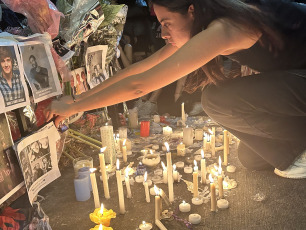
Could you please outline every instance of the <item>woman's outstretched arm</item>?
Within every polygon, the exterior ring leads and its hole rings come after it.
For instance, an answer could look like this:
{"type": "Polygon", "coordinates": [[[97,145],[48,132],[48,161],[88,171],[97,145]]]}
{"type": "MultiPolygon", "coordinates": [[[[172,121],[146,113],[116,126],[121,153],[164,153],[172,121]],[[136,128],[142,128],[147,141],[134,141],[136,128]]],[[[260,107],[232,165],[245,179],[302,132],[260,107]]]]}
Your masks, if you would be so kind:
{"type": "Polygon", "coordinates": [[[254,38],[251,34],[241,30],[234,26],[230,26],[222,21],[218,21],[213,23],[210,27],[195,36],[181,48],[168,58],[144,72],[127,77],[123,77],[117,81],[107,85],[101,85],[96,93],[70,105],[62,104],[58,102],[54,102],[47,113],[48,120],[54,115],[69,116],[77,112],[108,106],[140,97],[150,92],[165,86],[175,81],[193,71],[201,67],[215,57],[230,50],[244,49],[249,47],[257,41],[258,37],[254,38]]]}

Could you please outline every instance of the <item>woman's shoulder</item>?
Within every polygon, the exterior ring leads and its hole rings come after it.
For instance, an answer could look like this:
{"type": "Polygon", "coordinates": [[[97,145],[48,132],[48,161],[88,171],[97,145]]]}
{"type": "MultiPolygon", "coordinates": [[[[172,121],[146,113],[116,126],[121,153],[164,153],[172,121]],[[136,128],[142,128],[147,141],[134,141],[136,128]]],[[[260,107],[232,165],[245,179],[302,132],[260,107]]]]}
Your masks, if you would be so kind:
{"type": "Polygon", "coordinates": [[[220,18],[213,21],[209,24],[207,28],[213,30],[220,31],[220,36],[225,36],[227,40],[228,39],[231,44],[231,48],[228,50],[223,54],[221,55],[227,55],[231,53],[238,52],[236,51],[249,48],[252,46],[259,40],[262,34],[260,31],[257,31],[252,28],[248,28],[243,25],[237,23],[230,19],[226,18],[220,18]]]}

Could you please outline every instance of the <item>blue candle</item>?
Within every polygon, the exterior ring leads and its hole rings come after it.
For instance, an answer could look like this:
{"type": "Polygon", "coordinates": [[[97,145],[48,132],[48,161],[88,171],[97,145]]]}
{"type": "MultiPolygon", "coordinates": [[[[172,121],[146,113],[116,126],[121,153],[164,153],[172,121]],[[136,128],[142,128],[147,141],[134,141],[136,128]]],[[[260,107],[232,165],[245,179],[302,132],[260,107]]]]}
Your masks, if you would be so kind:
{"type": "Polygon", "coordinates": [[[84,168],[80,168],[78,171],[78,177],[87,177],[88,179],[89,186],[89,190],[92,191],[92,187],[90,177],[90,167],[82,167],[84,168]]]}
{"type": "Polygon", "coordinates": [[[85,201],[89,199],[91,195],[90,193],[89,186],[89,182],[87,177],[81,176],[81,177],[74,179],[74,183],[76,198],[77,201],[85,201]]]}

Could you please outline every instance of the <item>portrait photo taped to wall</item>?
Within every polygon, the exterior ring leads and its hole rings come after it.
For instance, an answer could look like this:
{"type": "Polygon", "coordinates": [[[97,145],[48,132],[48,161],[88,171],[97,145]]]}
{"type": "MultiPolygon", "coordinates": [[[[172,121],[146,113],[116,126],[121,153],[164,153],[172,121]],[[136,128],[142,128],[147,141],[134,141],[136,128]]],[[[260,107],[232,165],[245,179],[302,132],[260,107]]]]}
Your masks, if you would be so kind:
{"type": "Polygon", "coordinates": [[[23,180],[24,181],[23,177],[17,158],[16,154],[13,148],[13,142],[8,122],[5,113],[1,113],[0,116],[0,174],[0,205],[18,191],[23,185],[23,180]]]}
{"type": "Polygon", "coordinates": [[[25,138],[17,144],[17,150],[24,179],[28,192],[30,203],[32,203],[34,199],[40,190],[60,176],[60,173],[58,168],[56,147],[56,143],[59,138],[59,135],[56,128],[44,128],[38,132],[25,138]]]}
{"type": "Polygon", "coordinates": [[[83,93],[84,92],[88,91],[89,88],[87,83],[87,79],[84,66],[83,67],[71,71],[71,78],[70,83],[71,87],[71,91],[74,95],[78,95],[83,93]]]}
{"type": "Polygon", "coordinates": [[[61,94],[61,89],[59,80],[55,65],[50,49],[49,45],[43,43],[38,41],[26,41],[18,44],[20,48],[26,77],[29,83],[33,93],[34,102],[36,103],[51,97],[61,94]]]}
{"type": "Polygon", "coordinates": [[[9,111],[18,108],[26,106],[29,102],[28,91],[24,77],[24,73],[22,63],[20,57],[18,53],[18,49],[16,43],[10,42],[1,42],[0,49],[0,62],[1,66],[0,71],[0,94],[1,92],[0,101],[0,113],[9,111]]]}
{"type": "Polygon", "coordinates": [[[92,88],[93,88],[108,78],[108,76],[105,70],[105,63],[108,46],[106,45],[100,45],[96,46],[90,47],[87,50],[85,59],[86,63],[87,77],[87,81],[91,89],[92,88]]]}

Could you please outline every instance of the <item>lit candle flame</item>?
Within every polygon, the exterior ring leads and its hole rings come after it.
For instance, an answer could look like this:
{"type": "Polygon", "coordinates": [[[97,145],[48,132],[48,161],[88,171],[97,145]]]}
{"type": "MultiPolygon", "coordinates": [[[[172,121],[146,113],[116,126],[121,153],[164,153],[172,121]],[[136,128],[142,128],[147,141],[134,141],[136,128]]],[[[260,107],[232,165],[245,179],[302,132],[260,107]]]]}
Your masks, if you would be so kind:
{"type": "Polygon", "coordinates": [[[201,149],[201,154],[203,160],[204,158],[204,151],[205,150],[201,149]]]}
{"type": "Polygon", "coordinates": [[[207,139],[207,134],[208,133],[204,132],[204,139],[206,137],[207,139]]]}
{"type": "Polygon", "coordinates": [[[144,182],[148,181],[147,180],[147,170],[144,175],[144,182]]]}
{"type": "Polygon", "coordinates": [[[211,183],[214,183],[214,181],[211,174],[209,174],[209,179],[211,183]]]}
{"type": "Polygon", "coordinates": [[[162,161],[161,164],[163,168],[164,171],[168,170],[167,169],[164,163],[162,161]]]}
{"type": "Polygon", "coordinates": [[[194,171],[197,172],[198,170],[197,163],[195,159],[194,161],[194,171]]]}
{"type": "Polygon", "coordinates": [[[153,150],[150,150],[150,154],[153,154],[153,150]]]}
{"type": "Polygon", "coordinates": [[[119,134],[116,134],[116,138],[119,139],[119,134]]]}
{"type": "Polygon", "coordinates": [[[96,171],[96,168],[90,168],[90,172],[93,173],[96,171]]]}
{"type": "Polygon", "coordinates": [[[99,230],[103,230],[103,228],[102,224],[100,224],[99,229],[99,230]]]}
{"type": "Polygon", "coordinates": [[[210,142],[211,138],[211,135],[208,134],[207,137],[207,142],[210,142]]]}
{"type": "Polygon", "coordinates": [[[208,129],[209,133],[212,135],[213,135],[213,131],[210,129],[208,129]]]}
{"type": "Polygon", "coordinates": [[[166,141],[164,144],[167,150],[168,153],[169,151],[169,145],[166,141]]]}
{"type": "Polygon", "coordinates": [[[154,185],[154,189],[156,196],[159,196],[160,195],[160,191],[156,185],[154,185]]]}
{"type": "Polygon", "coordinates": [[[185,204],[186,202],[185,203],[184,199],[182,203],[185,204]]]}
{"type": "Polygon", "coordinates": [[[176,171],[176,166],[177,165],[173,164],[173,171],[176,171]]]}
{"type": "Polygon", "coordinates": [[[105,126],[108,126],[108,123],[105,123],[105,126]]]}
{"type": "Polygon", "coordinates": [[[126,143],[126,139],[124,139],[123,144],[124,147],[126,143]]]}
{"type": "Polygon", "coordinates": [[[228,189],[228,183],[225,181],[223,181],[223,187],[224,189],[228,189]]]}
{"type": "Polygon", "coordinates": [[[117,170],[121,169],[120,168],[120,165],[119,160],[118,158],[116,164],[117,170]]]}
{"type": "Polygon", "coordinates": [[[104,207],[102,202],[101,205],[100,214],[103,215],[104,207]]]}
{"type": "Polygon", "coordinates": [[[100,149],[100,153],[103,153],[106,149],[107,147],[106,146],[100,149]]]}
{"type": "Polygon", "coordinates": [[[218,172],[220,176],[222,172],[221,161],[221,157],[219,155],[219,167],[218,172]]]}
{"type": "Polygon", "coordinates": [[[145,227],[146,226],[146,222],[144,221],[142,221],[142,223],[145,227]]]}
{"type": "Polygon", "coordinates": [[[125,177],[128,178],[129,177],[129,173],[130,169],[128,166],[125,170],[125,177]]]}

